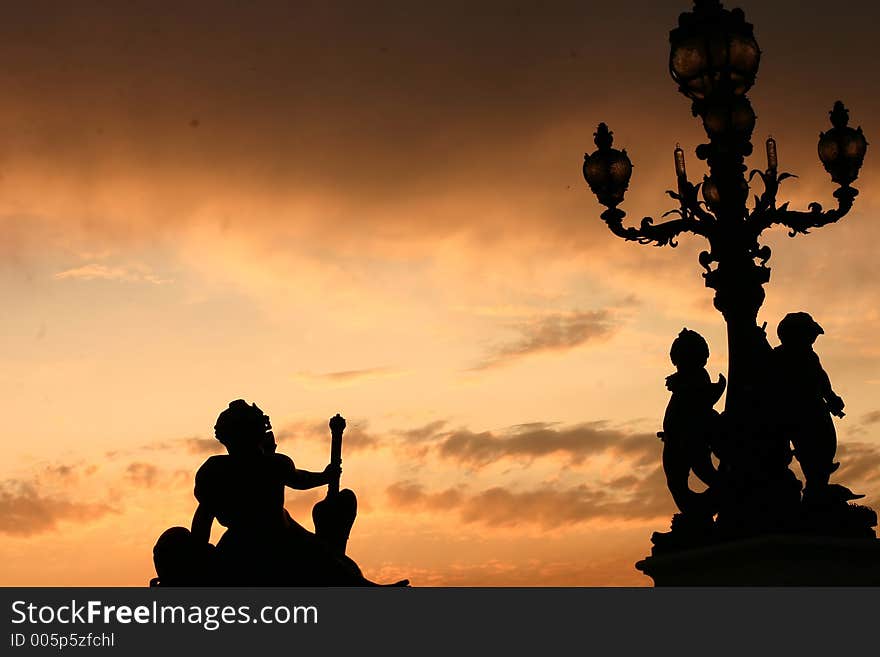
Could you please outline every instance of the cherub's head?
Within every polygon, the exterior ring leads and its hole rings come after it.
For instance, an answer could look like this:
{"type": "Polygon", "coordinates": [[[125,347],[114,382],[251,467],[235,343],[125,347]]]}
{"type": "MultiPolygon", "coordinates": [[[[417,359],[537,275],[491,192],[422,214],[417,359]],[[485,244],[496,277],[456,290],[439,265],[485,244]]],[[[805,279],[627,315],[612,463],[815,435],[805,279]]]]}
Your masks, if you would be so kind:
{"type": "Polygon", "coordinates": [[[788,313],[780,322],[777,328],[777,334],[781,344],[789,348],[810,348],[816,340],[819,335],[824,334],[822,327],[806,312],[788,313]]]}
{"type": "Polygon", "coordinates": [[[679,371],[691,370],[704,368],[708,362],[709,348],[705,339],[697,332],[684,328],[673,342],[670,351],[670,359],[679,371]]]}
{"type": "Polygon", "coordinates": [[[265,452],[270,443],[274,446],[274,438],[271,434],[271,427],[268,416],[255,404],[249,404],[241,399],[230,402],[227,409],[221,412],[214,427],[216,439],[225,446],[230,454],[255,453],[265,452]]]}

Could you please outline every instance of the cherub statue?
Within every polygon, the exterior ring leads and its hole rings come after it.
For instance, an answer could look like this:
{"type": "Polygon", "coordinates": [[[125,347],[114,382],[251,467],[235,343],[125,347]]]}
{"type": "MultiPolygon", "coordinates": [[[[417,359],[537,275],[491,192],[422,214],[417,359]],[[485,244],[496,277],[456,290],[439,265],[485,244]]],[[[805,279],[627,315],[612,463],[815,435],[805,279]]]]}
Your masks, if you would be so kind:
{"type": "Polygon", "coordinates": [[[696,332],[684,328],[671,346],[670,357],[677,371],[666,378],[666,386],[672,393],[663,419],[663,430],[659,435],[664,443],[662,461],[667,484],[675,502],[683,514],[698,514],[711,517],[713,510],[708,492],[697,493],[689,489],[688,482],[690,470],[709,487],[715,483],[718,473],[711,460],[712,446],[718,435],[719,414],[713,408],[725,391],[726,379],[720,373],[718,382],[713,383],[705,367],[709,356],[709,348],[704,338],[696,332]]]}
{"type": "MultiPolygon", "coordinates": [[[[180,527],[171,528],[162,535],[153,552],[158,576],[153,585],[344,586],[376,586],[365,578],[356,563],[344,554],[344,543],[327,541],[302,527],[284,509],[285,487],[306,490],[338,482],[341,458],[328,465],[322,472],[312,472],[295,467],[291,457],[277,452],[269,418],[255,405],[236,399],[219,415],[214,434],[227,450],[227,455],[211,456],[199,469],[195,478],[195,496],[198,502],[190,530],[180,527]],[[208,544],[214,519],[227,528],[215,547],[208,544]]],[[[333,514],[334,506],[323,515],[333,514]]],[[[396,585],[408,585],[406,579],[396,585]]]]}
{"type": "Polygon", "coordinates": [[[815,341],[825,330],[806,312],[788,313],[778,325],[777,332],[781,344],[773,349],[773,357],[780,429],[794,446],[794,452],[806,479],[804,499],[833,496],[845,501],[861,498],[842,486],[829,486],[829,477],[840,465],[834,461],[837,444],[835,428],[831,416],[843,417],[844,401],[832,388],[830,380],[813,348],[815,341]]]}

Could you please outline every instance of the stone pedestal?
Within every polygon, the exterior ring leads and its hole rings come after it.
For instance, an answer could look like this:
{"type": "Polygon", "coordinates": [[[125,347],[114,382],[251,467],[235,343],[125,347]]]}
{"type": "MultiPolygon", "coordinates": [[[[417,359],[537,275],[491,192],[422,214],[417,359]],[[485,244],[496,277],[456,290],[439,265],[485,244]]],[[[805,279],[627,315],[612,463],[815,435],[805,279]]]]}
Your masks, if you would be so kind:
{"type": "Polygon", "coordinates": [[[880,539],[849,539],[788,534],[790,535],[770,535],[715,544],[699,548],[675,551],[648,557],[636,564],[636,568],[653,579],[655,586],[880,586],[880,539]]]}

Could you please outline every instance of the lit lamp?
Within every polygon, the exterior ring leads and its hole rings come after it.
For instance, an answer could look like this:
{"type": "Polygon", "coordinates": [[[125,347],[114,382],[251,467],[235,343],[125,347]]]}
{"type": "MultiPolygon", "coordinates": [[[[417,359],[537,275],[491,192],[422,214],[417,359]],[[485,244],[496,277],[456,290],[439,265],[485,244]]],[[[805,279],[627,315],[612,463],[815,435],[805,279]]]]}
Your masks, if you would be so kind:
{"type": "Polygon", "coordinates": [[[677,178],[678,178],[679,182],[686,181],[687,178],[686,173],[684,151],[677,142],[674,152],[675,169],[677,178]]]}
{"type": "Polygon", "coordinates": [[[770,135],[766,141],[767,165],[768,171],[776,173],[778,165],[777,145],[775,139],[770,135]]]}
{"type": "Polygon", "coordinates": [[[585,161],[583,167],[583,175],[590,188],[601,204],[612,209],[622,202],[632,174],[633,166],[625,151],[612,148],[613,134],[605,123],[600,123],[594,136],[594,140],[598,150],[591,154],[585,154],[585,161]]]}
{"type": "Polygon", "coordinates": [[[679,194],[683,194],[687,183],[687,177],[684,152],[679,143],[677,143],[674,152],[674,160],[679,194]]]}
{"type": "Polygon", "coordinates": [[[818,151],[819,157],[826,171],[831,175],[833,182],[845,187],[849,186],[858,176],[868,145],[861,128],[854,129],[848,126],[849,114],[842,102],[837,101],[829,115],[834,128],[820,134],[818,145],[818,151]]]}

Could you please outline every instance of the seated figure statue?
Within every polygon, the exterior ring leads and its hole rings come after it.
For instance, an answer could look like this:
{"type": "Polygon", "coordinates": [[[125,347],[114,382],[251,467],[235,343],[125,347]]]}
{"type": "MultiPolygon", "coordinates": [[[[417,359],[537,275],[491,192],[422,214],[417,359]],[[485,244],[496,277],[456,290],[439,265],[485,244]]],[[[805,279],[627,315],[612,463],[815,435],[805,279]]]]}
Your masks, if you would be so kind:
{"type": "Polygon", "coordinates": [[[191,533],[181,527],[166,531],[153,551],[159,578],[156,584],[204,584],[266,586],[370,586],[375,584],[365,578],[355,562],[294,521],[284,508],[284,487],[304,490],[326,485],[339,471],[338,466],[328,465],[323,472],[311,472],[296,468],[289,456],[275,452],[275,443],[268,417],[255,405],[236,399],[219,415],[215,428],[216,438],[226,447],[228,454],[209,457],[196,473],[194,491],[198,506],[193,516],[191,533]],[[208,544],[214,519],[227,528],[214,550],[208,544]]]}
{"type": "Polygon", "coordinates": [[[709,348],[704,338],[697,333],[684,328],[671,346],[670,357],[677,371],[666,378],[666,386],[672,393],[663,419],[663,430],[659,435],[664,443],[662,461],[668,487],[678,508],[687,516],[699,516],[709,521],[715,510],[710,491],[698,493],[689,489],[688,480],[691,471],[710,488],[715,483],[718,473],[711,459],[712,444],[718,434],[719,414],[713,408],[725,390],[726,380],[720,373],[718,382],[713,383],[705,367],[709,356],[709,348]]]}

